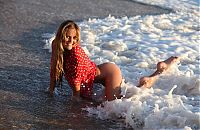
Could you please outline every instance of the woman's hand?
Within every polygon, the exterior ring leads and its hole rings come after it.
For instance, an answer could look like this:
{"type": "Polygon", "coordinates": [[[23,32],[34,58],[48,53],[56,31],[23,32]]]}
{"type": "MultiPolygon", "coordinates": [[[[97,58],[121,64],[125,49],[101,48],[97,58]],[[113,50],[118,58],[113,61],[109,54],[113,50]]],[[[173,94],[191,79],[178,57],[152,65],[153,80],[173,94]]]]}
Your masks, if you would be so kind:
{"type": "Polygon", "coordinates": [[[71,99],[73,101],[78,102],[82,101],[81,97],[79,96],[72,96],[71,99]]]}
{"type": "Polygon", "coordinates": [[[74,91],[72,96],[71,99],[72,101],[79,102],[82,100],[80,96],[80,91],[74,91]]]}
{"type": "Polygon", "coordinates": [[[50,96],[53,96],[54,94],[55,88],[55,84],[56,84],[55,80],[51,79],[50,81],[50,85],[48,89],[49,91],[50,96]]]}
{"type": "Polygon", "coordinates": [[[47,93],[49,97],[53,97],[54,95],[54,91],[50,90],[50,87],[47,87],[45,91],[46,95],[47,93]]]}
{"type": "Polygon", "coordinates": [[[53,96],[54,94],[54,90],[51,90],[49,87],[49,92],[50,96],[53,96]]]}

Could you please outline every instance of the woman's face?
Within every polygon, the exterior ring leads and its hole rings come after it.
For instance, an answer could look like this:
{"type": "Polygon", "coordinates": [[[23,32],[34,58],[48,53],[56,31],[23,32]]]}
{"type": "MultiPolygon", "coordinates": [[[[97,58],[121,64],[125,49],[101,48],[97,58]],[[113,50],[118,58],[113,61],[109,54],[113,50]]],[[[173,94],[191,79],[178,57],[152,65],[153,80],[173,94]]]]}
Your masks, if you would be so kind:
{"type": "Polygon", "coordinates": [[[64,38],[62,44],[64,49],[70,50],[77,45],[78,39],[77,34],[76,36],[77,32],[76,34],[76,29],[72,28],[68,28],[66,31],[65,35],[64,33],[64,38]]]}

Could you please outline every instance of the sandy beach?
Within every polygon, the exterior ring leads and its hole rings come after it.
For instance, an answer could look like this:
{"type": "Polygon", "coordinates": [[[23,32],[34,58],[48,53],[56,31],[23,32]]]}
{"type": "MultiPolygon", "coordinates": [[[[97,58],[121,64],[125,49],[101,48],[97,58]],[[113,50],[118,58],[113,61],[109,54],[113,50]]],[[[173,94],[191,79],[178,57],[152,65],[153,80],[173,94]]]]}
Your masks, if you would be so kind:
{"type": "MultiPolygon", "coordinates": [[[[115,124],[115,122],[109,122],[87,117],[86,114],[81,111],[81,107],[94,104],[88,102],[80,104],[75,104],[70,101],[70,96],[64,96],[60,95],[52,98],[47,95],[45,91],[49,84],[49,69],[50,53],[46,50],[43,49],[44,43],[42,38],[42,34],[51,32],[55,32],[61,22],[68,19],[79,21],[87,20],[90,18],[103,18],[108,16],[109,14],[118,17],[127,16],[129,17],[139,15],[170,13],[173,10],[164,9],[156,6],[152,6],[128,0],[68,0],[64,1],[60,0],[16,0],[0,0],[0,105],[0,129],[98,129],[107,129],[111,128],[115,129],[119,128],[115,124]]],[[[70,89],[65,91],[70,94],[70,89]]]]}

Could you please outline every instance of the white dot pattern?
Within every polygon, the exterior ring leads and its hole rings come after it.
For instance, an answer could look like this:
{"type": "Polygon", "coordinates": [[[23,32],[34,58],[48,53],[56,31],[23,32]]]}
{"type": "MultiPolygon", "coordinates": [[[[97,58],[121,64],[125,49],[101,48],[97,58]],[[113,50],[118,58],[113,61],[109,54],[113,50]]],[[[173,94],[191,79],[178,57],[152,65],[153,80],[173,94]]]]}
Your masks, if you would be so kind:
{"type": "Polygon", "coordinates": [[[81,96],[87,98],[91,98],[92,94],[93,83],[96,71],[96,67],[95,63],[91,61],[84,51],[80,46],[81,45],[78,45],[71,50],[64,53],[64,66],[65,78],[67,79],[68,83],[71,87],[74,87],[75,84],[81,84],[80,93],[81,96]]]}

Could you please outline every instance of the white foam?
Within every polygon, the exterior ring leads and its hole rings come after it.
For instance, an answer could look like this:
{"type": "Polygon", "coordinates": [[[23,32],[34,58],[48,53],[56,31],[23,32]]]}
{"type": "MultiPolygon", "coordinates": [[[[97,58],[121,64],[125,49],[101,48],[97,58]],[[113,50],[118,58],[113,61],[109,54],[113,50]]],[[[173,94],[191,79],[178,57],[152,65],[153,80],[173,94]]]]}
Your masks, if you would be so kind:
{"type": "MultiPolygon", "coordinates": [[[[175,13],[156,15],[141,16],[116,18],[110,15],[104,19],[90,19],[78,23],[81,28],[81,32],[82,40],[81,45],[89,56],[97,65],[106,62],[115,62],[121,68],[123,75],[127,82],[123,85],[122,90],[125,98],[119,99],[109,102],[105,102],[96,108],[85,108],[89,114],[101,119],[108,119],[122,121],[126,127],[131,127],[135,129],[183,129],[187,130],[200,128],[200,76],[199,62],[200,58],[199,21],[199,15],[200,17],[198,2],[194,0],[191,1],[187,0],[136,0],[146,3],[174,9],[175,13]],[[151,89],[137,88],[138,81],[141,76],[148,75],[155,71],[156,63],[171,56],[180,56],[181,62],[177,65],[172,66],[170,72],[166,74],[162,74],[158,80],[151,89]]],[[[49,34],[44,36],[45,48],[51,50],[51,44],[54,34],[49,34]]]]}

